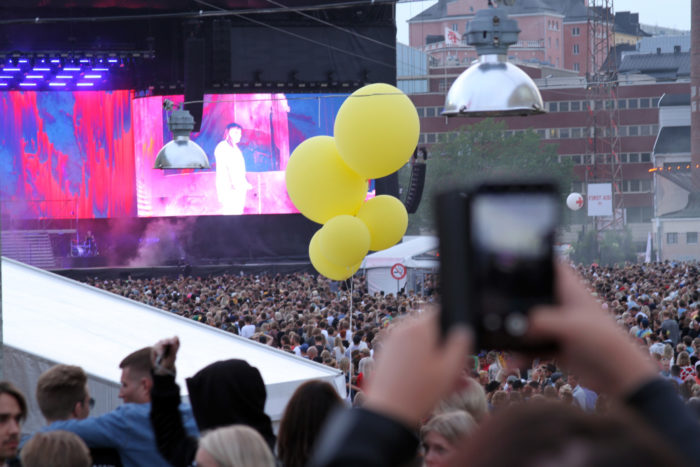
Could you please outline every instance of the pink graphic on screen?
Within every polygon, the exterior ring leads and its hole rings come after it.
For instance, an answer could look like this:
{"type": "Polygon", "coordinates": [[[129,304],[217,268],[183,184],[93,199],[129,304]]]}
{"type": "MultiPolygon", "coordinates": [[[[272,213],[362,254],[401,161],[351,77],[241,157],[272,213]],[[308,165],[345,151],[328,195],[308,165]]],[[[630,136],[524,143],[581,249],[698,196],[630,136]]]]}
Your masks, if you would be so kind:
{"type": "Polygon", "coordinates": [[[290,156],[289,103],[284,94],[232,94],[230,95],[206,95],[200,132],[192,135],[192,140],[198,143],[209,157],[212,170],[153,170],[156,153],[171,137],[162,107],[163,99],[168,98],[177,103],[182,102],[182,96],[163,96],[135,99],[133,103],[133,120],[140,123],[134,129],[137,206],[139,217],[196,215],[273,214],[298,212],[291,202],[286,191],[284,171],[290,156]]]}
{"type": "Polygon", "coordinates": [[[136,216],[135,190],[135,170],[133,158],[133,138],[130,107],[133,95],[131,91],[88,91],[84,92],[14,92],[0,93],[0,114],[4,117],[0,132],[0,192],[3,214],[10,219],[82,218],[131,217],[136,216]]]}

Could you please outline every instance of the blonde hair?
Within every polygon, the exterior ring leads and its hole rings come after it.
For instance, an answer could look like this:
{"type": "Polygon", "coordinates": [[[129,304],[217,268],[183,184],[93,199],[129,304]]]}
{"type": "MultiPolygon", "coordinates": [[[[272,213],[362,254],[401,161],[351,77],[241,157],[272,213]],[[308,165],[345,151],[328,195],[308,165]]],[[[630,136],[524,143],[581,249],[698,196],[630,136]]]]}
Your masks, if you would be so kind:
{"type": "Polygon", "coordinates": [[[275,467],[275,459],[270,449],[260,434],[248,426],[240,425],[233,425],[216,429],[205,434],[199,441],[199,449],[203,449],[212,456],[221,467],[275,467]]]}
{"type": "Polygon", "coordinates": [[[465,388],[460,391],[441,401],[436,411],[437,414],[458,410],[464,411],[468,413],[478,422],[482,421],[488,413],[488,403],[485,392],[481,384],[472,378],[468,378],[468,383],[465,388]]]}
{"type": "Polygon", "coordinates": [[[476,428],[477,424],[473,417],[468,413],[459,409],[458,411],[446,412],[435,416],[422,427],[420,431],[420,436],[423,440],[430,432],[435,432],[444,437],[449,443],[453,444],[473,432],[476,428]]]}
{"type": "Polygon", "coordinates": [[[20,458],[21,462],[24,467],[43,467],[49,465],[53,467],[92,467],[92,461],[89,450],[84,441],[74,433],[60,430],[55,431],[35,434],[26,444],[21,451],[20,458]]]}

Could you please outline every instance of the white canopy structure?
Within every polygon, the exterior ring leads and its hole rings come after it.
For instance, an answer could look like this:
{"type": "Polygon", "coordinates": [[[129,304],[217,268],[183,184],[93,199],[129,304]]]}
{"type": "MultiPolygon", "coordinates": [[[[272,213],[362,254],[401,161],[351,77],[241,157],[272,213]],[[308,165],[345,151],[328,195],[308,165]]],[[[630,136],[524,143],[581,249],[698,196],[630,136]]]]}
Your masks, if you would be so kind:
{"type": "Polygon", "coordinates": [[[266,411],[274,422],[278,422],[290,397],[299,385],[310,379],[325,380],[334,385],[343,398],[345,394],[345,378],[339,371],[218,329],[6,258],[2,258],[2,288],[4,355],[4,378],[16,384],[28,398],[30,415],[22,430],[27,434],[45,424],[35,399],[35,387],[39,375],[55,363],[79,365],[88,373],[90,391],[96,402],[92,415],[100,415],[116,408],[122,402],[118,399],[121,371],[118,367],[121,360],[133,351],[153,344],[163,337],[178,336],[181,344],[177,360],[177,381],[184,394],[187,388],[183,380],[214,361],[234,358],[243,359],[259,369],[267,389],[266,411]]]}
{"type": "Polygon", "coordinates": [[[380,291],[396,294],[398,290],[405,288],[409,290],[418,290],[422,284],[425,274],[436,272],[439,268],[439,260],[435,253],[438,247],[438,238],[431,236],[419,236],[415,237],[405,237],[403,242],[392,247],[366,256],[362,264],[361,268],[365,270],[367,275],[368,290],[370,294],[380,291]],[[391,275],[391,268],[397,264],[401,264],[406,270],[405,278],[397,280],[391,275]]]}

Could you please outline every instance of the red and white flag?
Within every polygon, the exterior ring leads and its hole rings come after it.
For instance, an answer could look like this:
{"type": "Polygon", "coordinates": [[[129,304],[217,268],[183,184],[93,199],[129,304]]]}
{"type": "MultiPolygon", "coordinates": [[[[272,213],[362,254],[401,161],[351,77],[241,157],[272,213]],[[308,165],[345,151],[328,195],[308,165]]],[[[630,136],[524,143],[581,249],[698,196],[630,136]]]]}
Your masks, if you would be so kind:
{"type": "Polygon", "coordinates": [[[460,41],[460,38],[458,33],[448,28],[445,28],[445,44],[449,46],[455,45],[459,45],[460,41]]]}

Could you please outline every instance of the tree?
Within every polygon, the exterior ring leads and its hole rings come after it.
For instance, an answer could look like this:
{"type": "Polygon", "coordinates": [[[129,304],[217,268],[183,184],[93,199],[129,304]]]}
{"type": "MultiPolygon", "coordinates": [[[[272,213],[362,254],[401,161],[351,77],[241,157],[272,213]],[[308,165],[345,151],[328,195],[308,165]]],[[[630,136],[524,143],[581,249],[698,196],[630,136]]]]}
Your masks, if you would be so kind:
{"type": "MultiPolygon", "coordinates": [[[[573,169],[571,163],[558,162],[556,145],[545,144],[535,132],[531,130],[505,135],[506,126],[505,122],[485,119],[476,123],[463,126],[458,130],[446,135],[446,139],[432,146],[427,168],[426,183],[422,201],[418,211],[409,218],[409,234],[434,233],[433,200],[436,193],[455,186],[465,186],[485,179],[512,177],[547,177],[559,182],[562,193],[568,193],[573,179],[573,169]]],[[[402,185],[406,187],[411,167],[405,167],[399,174],[402,185]]]]}
{"type": "Polygon", "coordinates": [[[636,262],[636,252],[630,231],[627,227],[624,231],[607,231],[596,233],[593,229],[586,232],[581,232],[579,239],[573,246],[574,250],[571,257],[574,262],[586,264],[596,263],[607,266],[617,265],[621,265],[627,262],[636,262]]]}

